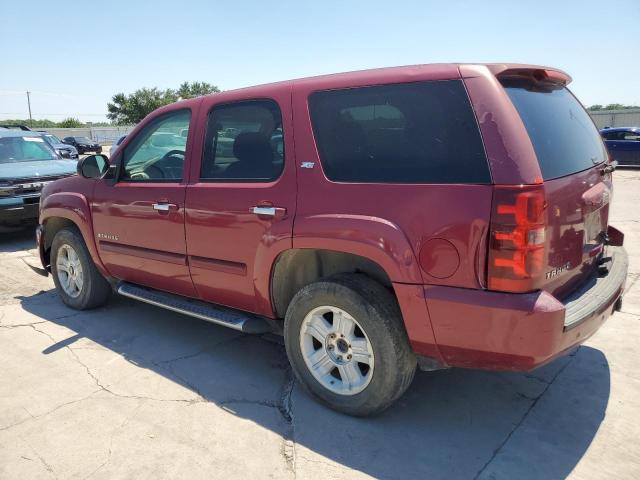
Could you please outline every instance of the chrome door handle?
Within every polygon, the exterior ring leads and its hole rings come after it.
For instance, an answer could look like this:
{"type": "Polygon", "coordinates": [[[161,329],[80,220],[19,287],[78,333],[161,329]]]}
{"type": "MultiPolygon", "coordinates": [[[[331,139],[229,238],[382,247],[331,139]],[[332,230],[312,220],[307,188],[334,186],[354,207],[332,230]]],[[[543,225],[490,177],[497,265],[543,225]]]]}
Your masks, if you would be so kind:
{"type": "Polygon", "coordinates": [[[286,208],[282,207],[266,206],[254,206],[251,210],[255,215],[262,216],[278,218],[284,218],[286,215],[286,208]]]}
{"type": "Polygon", "coordinates": [[[164,211],[177,210],[178,208],[179,207],[175,204],[165,203],[153,203],[153,208],[158,211],[164,211]]]}
{"type": "Polygon", "coordinates": [[[266,216],[275,216],[276,214],[276,207],[266,207],[254,206],[252,210],[253,213],[257,215],[266,216]]]}

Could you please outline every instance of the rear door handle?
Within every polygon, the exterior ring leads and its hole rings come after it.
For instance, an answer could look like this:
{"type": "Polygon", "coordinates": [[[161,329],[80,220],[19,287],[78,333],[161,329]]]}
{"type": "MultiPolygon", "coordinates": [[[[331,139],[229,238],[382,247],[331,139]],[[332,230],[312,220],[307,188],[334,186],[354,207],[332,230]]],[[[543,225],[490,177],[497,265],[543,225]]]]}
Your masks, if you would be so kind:
{"type": "Polygon", "coordinates": [[[286,209],[281,207],[265,206],[254,206],[252,209],[252,213],[259,216],[269,216],[271,217],[282,216],[286,213],[286,209]]]}
{"type": "Polygon", "coordinates": [[[162,202],[164,203],[155,203],[153,204],[153,208],[158,211],[166,212],[178,209],[178,205],[170,203],[166,203],[162,202]]]}

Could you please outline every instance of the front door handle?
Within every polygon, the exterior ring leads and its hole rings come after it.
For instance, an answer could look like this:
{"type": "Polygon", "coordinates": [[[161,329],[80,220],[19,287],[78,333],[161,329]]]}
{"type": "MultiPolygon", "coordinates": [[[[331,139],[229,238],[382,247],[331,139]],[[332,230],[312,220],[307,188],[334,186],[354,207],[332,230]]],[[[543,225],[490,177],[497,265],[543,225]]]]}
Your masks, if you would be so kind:
{"type": "Polygon", "coordinates": [[[153,208],[158,211],[166,212],[178,209],[178,205],[169,203],[153,203],[153,208]]]}
{"type": "Polygon", "coordinates": [[[274,217],[278,216],[281,217],[285,215],[286,209],[281,207],[265,206],[254,206],[252,209],[252,213],[259,216],[265,216],[274,217]]]}

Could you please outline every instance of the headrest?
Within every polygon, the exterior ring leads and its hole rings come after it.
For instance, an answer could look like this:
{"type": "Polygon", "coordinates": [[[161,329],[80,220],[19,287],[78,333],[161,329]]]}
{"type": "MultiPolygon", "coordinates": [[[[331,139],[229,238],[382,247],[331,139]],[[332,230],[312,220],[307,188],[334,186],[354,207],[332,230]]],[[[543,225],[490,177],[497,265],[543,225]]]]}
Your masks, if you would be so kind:
{"type": "Polygon", "coordinates": [[[263,134],[256,132],[242,132],[235,139],[233,147],[234,156],[241,161],[245,161],[272,159],[272,152],[271,145],[268,138],[263,134]]]}

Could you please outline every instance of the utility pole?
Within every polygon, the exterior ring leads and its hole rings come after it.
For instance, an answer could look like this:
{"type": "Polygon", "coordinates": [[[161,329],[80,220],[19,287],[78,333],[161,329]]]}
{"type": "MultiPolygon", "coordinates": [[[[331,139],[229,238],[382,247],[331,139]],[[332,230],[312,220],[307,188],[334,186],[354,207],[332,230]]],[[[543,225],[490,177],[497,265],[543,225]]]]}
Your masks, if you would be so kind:
{"type": "Polygon", "coordinates": [[[30,127],[32,128],[33,126],[31,110],[30,99],[30,92],[28,91],[26,92],[27,96],[28,104],[29,115],[30,127]]]}

